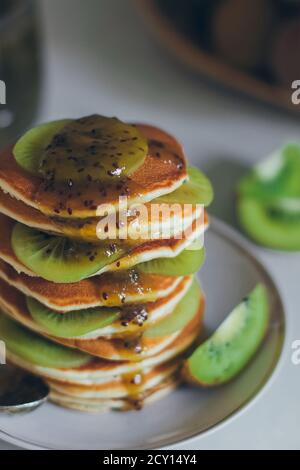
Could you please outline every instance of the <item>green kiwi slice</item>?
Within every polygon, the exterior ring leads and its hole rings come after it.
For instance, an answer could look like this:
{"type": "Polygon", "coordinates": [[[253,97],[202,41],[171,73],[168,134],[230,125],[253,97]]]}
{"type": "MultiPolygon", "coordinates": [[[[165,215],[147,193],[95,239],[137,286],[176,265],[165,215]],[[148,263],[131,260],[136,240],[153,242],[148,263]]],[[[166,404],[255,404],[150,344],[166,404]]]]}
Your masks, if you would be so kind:
{"type": "Polygon", "coordinates": [[[71,180],[79,183],[96,181],[129,175],[137,169],[143,163],[148,152],[148,142],[140,133],[136,127],[122,122],[116,118],[108,118],[97,114],[68,122],[60,132],[55,134],[49,144],[40,156],[40,174],[45,178],[60,182],[67,182],[71,180]]]}
{"type": "Polygon", "coordinates": [[[96,330],[110,325],[120,317],[120,310],[116,308],[93,308],[70,312],[62,314],[54,311],[32,298],[28,297],[27,300],[27,307],[32,317],[38,325],[42,326],[48,333],[58,337],[67,338],[80,336],[96,330]]]}
{"type": "Polygon", "coordinates": [[[256,352],[264,337],[267,329],[269,318],[269,308],[267,292],[265,288],[262,284],[258,284],[254,290],[237,306],[219,327],[211,337],[198,347],[185,363],[184,370],[184,375],[196,383],[205,386],[212,386],[222,384],[227,382],[236,376],[245,366],[256,352]]]}
{"type": "Polygon", "coordinates": [[[196,273],[200,269],[203,264],[205,260],[205,248],[200,249],[192,250],[187,249],[183,250],[180,254],[175,257],[165,258],[159,258],[148,261],[137,265],[137,269],[145,273],[151,274],[155,274],[167,276],[185,276],[196,273]]]}
{"type": "Polygon", "coordinates": [[[160,197],[154,200],[155,203],[162,203],[173,204],[177,203],[184,204],[202,204],[206,206],[210,205],[213,199],[213,189],[211,183],[207,177],[197,168],[190,166],[189,165],[187,169],[188,173],[188,178],[178,189],[171,193],[160,197]]]}
{"type": "Polygon", "coordinates": [[[238,195],[256,198],[263,202],[275,204],[283,200],[295,199],[299,199],[299,208],[300,206],[300,146],[296,144],[289,144],[282,149],[276,152],[258,165],[247,175],[241,180],[238,186],[238,195]]]}
{"type": "Polygon", "coordinates": [[[185,295],[177,305],[174,310],[172,314],[167,316],[167,317],[151,327],[145,331],[144,335],[151,338],[156,337],[168,336],[180,330],[182,330],[187,326],[197,313],[199,309],[199,303],[202,295],[203,295],[199,286],[195,280],[185,295]]]}
{"type": "Polygon", "coordinates": [[[17,223],[13,229],[11,242],[13,250],[16,256],[25,266],[44,279],[57,283],[70,283],[77,282],[95,274],[106,265],[115,261],[124,253],[124,249],[114,244],[104,242],[100,245],[93,245],[89,243],[80,243],[67,238],[48,234],[21,224],[17,223]]]}
{"type": "Polygon", "coordinates": [[[51,122],[33,128],[20,138],[16,144],[13,151],[16,160],[22,168],[45,179],[60,182],[69,182],[88,183],[129,175],[142,165],[148,153],[148,143],[135,126],[124,123],[116,118],[109,118],[97,115],[93,115],[74,120],[63,120],[51,122]]]}
{"type": "Polygon", "coordinates": [[[42,124],[28,131],[18,140],[13,149],[13,155],[18,164],[25,170],[33,174],[38,175],[39,171],[42,153],[49,144],[55,134],[56,134],[67,124],[72,121],[68,119],[64,119],[42,124]]]}
{"type": "Polygon", "coordinates": [[[242,179],[238,187],[238,194],[237,211],[239,220],[242,227],[256,242],[271,248],[291,251],[300,249],[300,146],[296,144],[289,144],[255,167],[252,172],[242,179]]]}
{"type": "Polygon", "coordinates": [[[241,226],[246,233],[257,243],[270,248],[288,251],[296,251],[300,250],[300,212],[292,212],[282,211],[262,203],[256,199],[249,197],[240,197],[237,203],[238,218],[241,226]]]}
{"type": "Polygon", "coordinates": [[[0,337],[6,344],[8,351],[26,361],[40,366],[54,368],[75,368],[91,362],[92,357],[75,349],[65,347],[55,343],[32,332],[0,313],[0,337]]]}

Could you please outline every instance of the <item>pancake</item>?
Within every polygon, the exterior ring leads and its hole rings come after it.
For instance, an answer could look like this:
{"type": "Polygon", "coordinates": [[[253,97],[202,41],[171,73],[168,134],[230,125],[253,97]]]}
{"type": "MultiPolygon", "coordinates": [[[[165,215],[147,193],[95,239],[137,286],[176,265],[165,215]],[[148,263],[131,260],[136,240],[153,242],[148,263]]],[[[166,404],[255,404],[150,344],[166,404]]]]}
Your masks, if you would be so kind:
{"type": "Polygon", "coordinates": [[[111,411],[121,411],[140,410],[145,406],[155,402],[163,398],[175,389],[181,381],[176,377],[165,381],[142,394],[142,396],[130,398],[118,399],[110,399],[106,400],[100,399],[88,399],[80,397],[71,397],[53,390],[50,391],[50,399],[54,404],[79,411],[97,413],[111,411]]]}
{"type": "MultiPolygon", "coordinates": [[[[122,330],[118,324],[119,329],[114,329],[123,337],[116,337],[112,336],[104,337],[100,335],[104,333],[97,330],[95,337],[91,338],[87,335],[82,337],[74,338],[60,338],[47,333],[33,321],[27,309],[25,296],[12,287],[0,280],[0,304],[4,312],[14,319],[28,328],[58,343],[72,348],[76,348],[91,355],[96,356],[113,361],[141,361],[146,358],[158,354],[163,350],[182,334],[182,329],[166,336],[160,336],[150,337],[143,334],[143,329],[137,331],[132,333],[129,329],[126,335],[126,328],[122,330]]],[[[176,296],[172,299],[164,299],[152,304],[148,306],[150,321],[149,326],[151,326],[151,316],[163,316],[172,314],[172,308],[183,294],[181,291],[180,295],[176,296]]],[[[188,330],[192,327],[199,332],[202,323],[205,303],[203,294],[199,300],[199,307],[197,313],[183,331],[188,330]]]]}
{"type": "Polygon", "coordinates": [[[176,360],[170,363],[164,364],[153,368],[147,369],[142,372],[131,375],[131,374],[122,376],[122,375],[115,376],[111,379],[109,381],[96,384],[83,385],[66,383],[49,379],[46,381],[50,386],[51,390],[70,396],[75,397],[95,399],[120,398],[131,396],[136,396],[156,386],[174,374],[178,369],[180,361],[176,360]]]}
{"type": "Polygon", "coordinates": [[[61,189],[51,190],[43,185],[43,180],[25,171],[17,164],[12,153],[13,147],[9,147],[0,153],[0,188],[13,197],[49,216],[59,216],[65,218],[85,218],[97,216],[97,208],[99,204],[110,204],[113,208],[118,205],[121,193],[127,196],[129,204],[147,202],[174,191],[187,179],[186,160],[181,146],[174,137],[154,127],[143,125],[137,125],[138,130],[148,139],[149,152],[143,165],[136,170],[130,177],[125,178],[124,182],[117,179],[113,182],[84,185],[80,190],[64,185],[61,189]]]}
{"type": "MultiPolygon", "coordinates": [[[[178,383],[179,377],[178,373],[181,362],[180,358],[166,362],[161,365],[146,368],[142,371],[137,371],[132,373],[118,374],[114,373],[109,376],[104,377],[102,381],[92,382],[88,384],[80,384],[49,378],[42,373],[38,373],[47,383],[50,388],[50,400],[63,406],[70,407],[74,407],[78,409],[88,408],[92,411],[101,411],[104,409],[140,409],[145,399],[160,390],[166,389],[166,385],[178,383]]],[[[8,352],[8,359],[11,363],[28,371],[32,368],[27,364],[23,365],[21,359],[8,352]]],[[[99,362],[98,367],[96,363],[94,367],[101,371],[101,362],[99,362]]]]}
{"type": "MultiPolygon", "coordinates": [[[[76,348],[91,355],[112,361],[135,361],[139,362],[145,358],[158,354],[180,337],[183,332],[179,330],[167,336],[159,337],[152,337],[132,335],[127,338],[108,339],[100,337],[96,339],[65,339],[49,336],[49,338],[65,346],[76,348]]],[[[183,331],[184,333],[191,328],[199,334],[202,324],[205,304],[203,296],[200,303],[198,312],[195,316],[183,331]]]]}
{"type": "Polygon", "coordinates": [[[105,306],[107,307],[141,303],[151,302],[169,295],[178,285],[182,281],[182,277],[171,277],[141,273],[134,270],[112,273],[107,273],[100,276],[96,276],[76,283],[68,284],[57,284],[42,279],[38,277],[31,277],[25,274],[19,274],[7,263],[0,261],[0,278],[26,295],[32,297],[48,307],[59,312],[66,312],[88,308],[105,306]]]}
{"type": "Polygon", "coordinates": [[[110,361],[98,358],[92,357],[90,362],[79,367],[69,368],[51,368],[34,364],[18,356],[7,350],[7,357],[10,362],[19,367],[33,374],[38,375],[44,378],[66,384],[71,384],[84,385],[88,386],[98,384],[107,383],[120,376],[128,378],[147,370],[170,362],[174,362],[175,359],[181,362],[182,354],[195,340],[199,336],[199,332],[193,328],[189,327],[172,343],[160,353],[152,357],[146,358],[139,362],[121,361],[110,361]]]}
{"type": "MultiPolygon", "coordinates": [[[[133,248],[128,254],[120,258],[115,262],[106,265],[93,275],[94,276],[107,272],[111,272],[127,270],[140,263],[162,257],[174,257],[178,255],[194,241],[202,236],[208,225],[208,218],[206,217],[203,225],[203,217],[199,218],[192,225],[182,236],[182,238],[176,238],[151,240],[133,248]]],[[[0,214],[0,224],[2,228],[2,235],[0,241],[0,259],[11,265],[18,273],[23,273],[36,278],[37,274],[20,262],[14,253],[11,244],[12,231],[15,224],[13,220],[6,216],[0,214]]]]}
{"type": "Polygon", "coordinates": [[[143,406],[161,398],[174,389],[181,382],[178,374],[182,361],[181,355],[195,340],[199,334],[192,322],[171,345],[155,356],[147,358],[138,363],[130,362],[113,362],[94,358],[87,364],[74,368],[57,369],[35,365],[13,354],[8,349],[7,354],[8,361],[22,369],[40,376],[48,382],[51,389],[50,400],[58,405],[79,410],[96,412],[112,410],[122,410],[139,409],[143,406]]]}
{"type": "MultiPolygon", "coordinates": [[[[109,337],[126,335],[136,333],[140,333],[162,319],[171,314],[178,303],[188,291],[193,281],[192,277],[185,277],[178,285],[175,290],[168,295],[154,302],[146,303],[141,306],[143,312],[147,312],[147,319],[142,326],[134,321],[134,314],[138,315],[140,310],[139,306],[135,306],[133,311],[131,308],[125,310],[118,320],[109,325],[76,338],[84,340],[96,339],[100,337],[109,337]],[[128,318],[128,325],[124,326],[125,319],[128,318]],[[130,321],[131,314],[133,319],[130,321]]],[[[50,337],[52,335],[45,328],[34,321],[28,309],[26,301],[26,296],[16,289],[0,279],[0,308],[11,317],[26,327],[42,335],[50,337]]],[[[62,313],[61,315],[68,315],[68,313],[62,313]]]]}
{"type": "Polygon", "coordinates": [[[106,226],[105,233],[99,223],[102,219],[102,225],[104,225],[104,218],[97,217],[85,219],[75,219],[67,220],[54,217],[49,218],[39,211],[14,198],[0,190],[0,213],[1,213],[27,226],[50,233],[62,236],[66,236],[81,241],[89,241],[95,243],[101,243],[100,237],[123,239],[127,238],[126,231],[130,240],[130,245],[140,244],[145,240],[153,238],[163,238],[163,233],[170,233],[170,236],[175,236],[192,224],[194,220],[202,215],[203,209],[201,205],[193,205],[189,211],[185,211],[183,204],[174,204],[171,211],[165,211],[159,210],[151,211],[151,204],[155,203],[155,200],[150,203],[144,204],[150,217],[144,222],[143,218],[134,215],[138,210],[138,206],[133,206],[130,211],[127,211],[127,224],[122,228],[117,229],[115,224],[110,224],[106,226]]]}

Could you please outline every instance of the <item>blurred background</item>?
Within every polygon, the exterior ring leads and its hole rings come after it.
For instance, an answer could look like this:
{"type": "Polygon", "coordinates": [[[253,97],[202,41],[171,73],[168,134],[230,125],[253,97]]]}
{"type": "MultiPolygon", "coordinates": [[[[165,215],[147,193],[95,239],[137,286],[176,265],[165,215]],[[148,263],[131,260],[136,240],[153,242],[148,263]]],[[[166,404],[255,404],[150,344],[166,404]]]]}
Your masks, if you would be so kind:
{"type": "Polygon", "coordinates": [[[0,105],[0,146],[12,141],[34,123],[62,117],[73,117],[96,112],[111,115],[116,115],[125,120],[146,121],[162,127],[176,135],[183,143],[191,161],[204,169],[212,179],[217,191],[213,212],[231,223],[235,223],[231,201],[235,182],[245,169],[267,155],[288,140],[298,140],[300,117],[300,107],[291,103],[291,82],[300,78],[300,0],[84,0],[0,0],[0,79],[5,81],[7,88],[7,105],[0,105]]]}

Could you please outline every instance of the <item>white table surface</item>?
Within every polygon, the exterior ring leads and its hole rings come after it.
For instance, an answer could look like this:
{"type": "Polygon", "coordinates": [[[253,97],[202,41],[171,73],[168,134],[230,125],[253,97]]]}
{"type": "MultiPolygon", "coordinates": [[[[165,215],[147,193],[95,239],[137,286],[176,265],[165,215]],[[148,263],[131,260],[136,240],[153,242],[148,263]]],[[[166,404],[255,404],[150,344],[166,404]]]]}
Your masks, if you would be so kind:
{"type": "MultiPolygon", "coordinates": [[[[39,120],[88,114],[95,112],[111,115],[116,115],[125,120],[138,120],[159,125],[177,136],[183,143],[190,161],[207,171],[214,181],[217,195],[213,211],[227,220],[231,219],[230,189],[242,165],[252,164],[288,140],[299,138],[300,120],[209,85],[179,65],[158,47],[139,16],[135,11],[131,0],[40,0],[45,32],[45,48],[46,82],[39,120]]],[[[285,304],[288,323],[286,343],[280,367],[272,381],[255,403],[222,427],[185,444],[173,447],[177,449],[300,449],[300,366],[293,365],[291,359],[291,343],[300,337],[300,254],[283,254],[255,248],[277,283],[285,304]]],[[[0,441],[0,450],[17,448],[0,441]]]]}

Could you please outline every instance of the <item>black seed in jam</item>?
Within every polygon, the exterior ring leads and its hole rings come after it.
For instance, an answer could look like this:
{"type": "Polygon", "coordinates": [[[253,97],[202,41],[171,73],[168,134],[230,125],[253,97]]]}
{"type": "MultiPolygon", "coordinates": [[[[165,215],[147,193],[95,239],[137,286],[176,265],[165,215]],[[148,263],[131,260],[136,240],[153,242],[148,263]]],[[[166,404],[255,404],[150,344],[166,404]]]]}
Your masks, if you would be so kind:
{"type": "Polygon", "coordinates": [[[95,259],[95,255],[94,257],[93,255],[89,257],[89,259],[92,263],[95,259]]]}
{"type": "Polygon", "coordinates": [[[71,208],[68,208],[67,211],[69,215],[72,215],[73,211],[71,208]]]}
{"type": "Polygon", "coordinates": [[[112,253],[115,253],[117,248],[116,244],[113,243],[109,245],[109,248],[112,253]]]}
{"type": "Polygon", "coordinates": [[[157,140],[153,139],[149,140],[149,145],[151,146],[155,146],[162,149],[163,147],[164,149],[164,144],[161,142],[157,140]]]}
{"type": "Polygon", "coordinates": [[[106,300],[110,297],[109,296],[108,293],[104,292],[102,294],[103,299],[106,300]]]}

